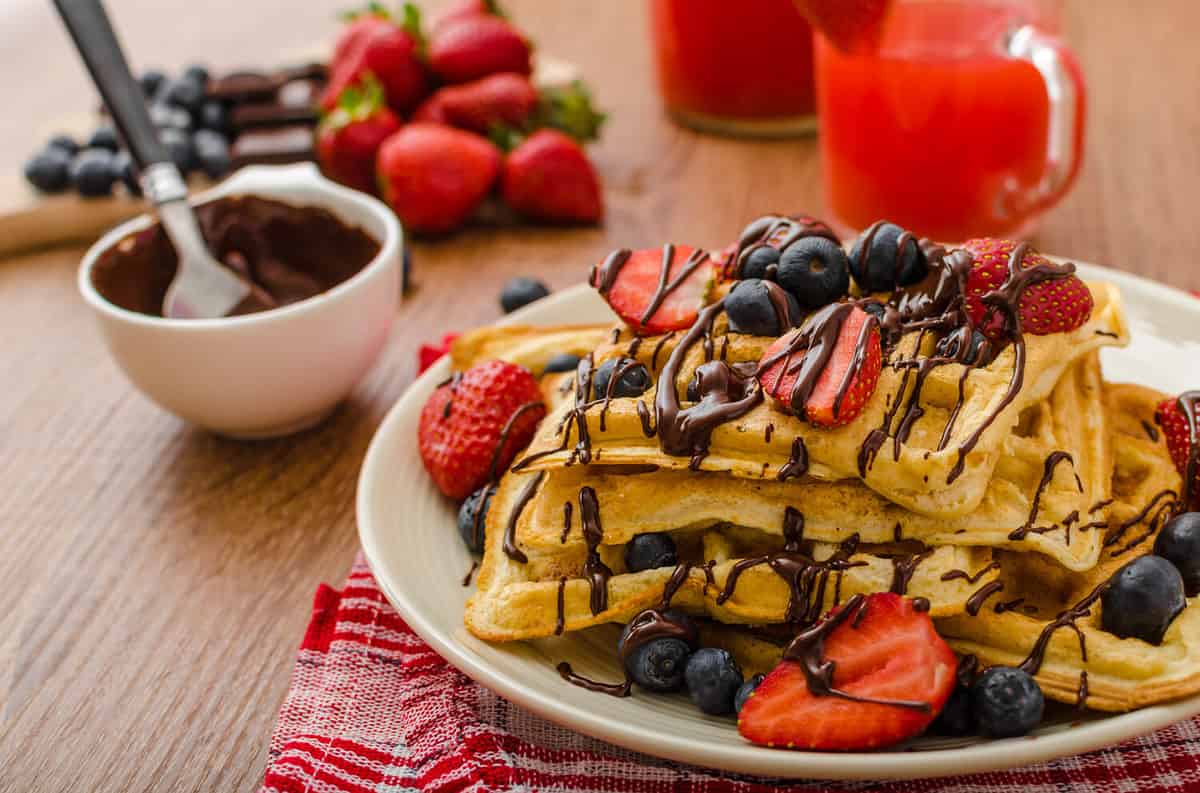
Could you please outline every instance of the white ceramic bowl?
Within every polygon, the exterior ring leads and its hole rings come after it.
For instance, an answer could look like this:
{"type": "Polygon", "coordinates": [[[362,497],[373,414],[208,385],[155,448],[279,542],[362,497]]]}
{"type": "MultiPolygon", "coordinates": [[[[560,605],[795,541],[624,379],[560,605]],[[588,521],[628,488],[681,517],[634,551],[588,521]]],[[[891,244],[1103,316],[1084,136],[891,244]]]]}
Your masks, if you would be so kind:
{"type": "Polygon", "coordinates": [[[92,246],[84,258],[77,278],[80,292],[97,317],[111,353],[130,380],[150,399],[179,417],[220,434],[242,438],[263,438],[288,434],[319,423],[347,395],[373,364],[387,339],[399,297],[402,232],[395,215],[380,201],[324,179],[313,164],[245,167],[217,187],[193,199],[194,204],[233,194],[253,194],[293,204],[324,207],[349,225],[359,226],[382,244],[378,255],[352,278],[312,298],[271,311],[230,318],[190,320],[167,319],[133,312],[112,304],[96,290],[91,272],[100,254],[125,237],[156,222],[152,216],[142,216],[113,229],[92,246]]]}

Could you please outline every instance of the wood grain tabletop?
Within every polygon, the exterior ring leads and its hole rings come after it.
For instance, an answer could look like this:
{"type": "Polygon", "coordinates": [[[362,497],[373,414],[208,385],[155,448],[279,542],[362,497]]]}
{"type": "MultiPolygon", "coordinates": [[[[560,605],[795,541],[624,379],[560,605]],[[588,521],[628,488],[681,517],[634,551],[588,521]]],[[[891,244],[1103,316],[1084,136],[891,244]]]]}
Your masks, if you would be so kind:
{"type": "MultiPolygon", "coordinates": [[[[74,288],[79,246],[46,250],[0,261],[0,578],[8,594],[0,611],[0,791],[250,791],[260,783],[269,737],[318,582],[340,583],[357,549],[352,496],[362,457],[376,425],[414,376],[417,343],[498,317],[497,290],[513,274],[535,274],[556,288],[578,282],[589,265],[617,245],[640,247],[671,241],[721,247],[751,218],[767,211],[820,211],[819,165],[814,140],[753,143],[701,136],[672,126],[662,115],[653,86],[643,2],[505,0],[507,6],[543,49],[577,62],[612,119],[593,155],[605,182],[609,218],[601,230],[479,229],[415,247],[416,283],[400,309],[390,346],[369,378],[325,426],[290,439],[255,443],[224,441],[182,424],[133,391],[109,359],[74,288]]],[[[1035,242],[1044,250],[1137,272],[1182,288],[1200,289],[1200,103],[1195,92],[1200,73],[1200,7],[1188,0],[1163,0],[1148,10],[1121,0],[1077,0],[1068,3],[1068,35],[1078,49],[1089,84],[1090,116],[1084,170],[1071,196],[1048,216],[1035,242]]],[[[136,65],[177,68],[197,58],[221,68],[264,64],[330,36],[337,0],[299,3],[277,0],[111,0],[108,4],[136,65]]],[[[0,92],[9,105],[0,132],[0,166],[16,170],[54,118],[94,103],[91,88],[47,2],[8,0],[0,33],[0,92]]]]}

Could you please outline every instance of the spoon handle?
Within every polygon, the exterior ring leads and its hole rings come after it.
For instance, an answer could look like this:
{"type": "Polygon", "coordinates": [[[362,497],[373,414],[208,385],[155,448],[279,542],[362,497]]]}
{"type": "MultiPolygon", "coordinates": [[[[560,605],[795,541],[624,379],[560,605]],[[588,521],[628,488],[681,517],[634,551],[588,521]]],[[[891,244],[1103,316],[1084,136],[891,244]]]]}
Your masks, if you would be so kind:
{"type": "Polygon", "coordinates": [[[168,151],[160,141],[145,105],[145,99],[139,83],[134,80],[108,16],[99,0],[53,0],[55,5],[136,164],[143,172],[152,165],[171,162],[168,151]]]}

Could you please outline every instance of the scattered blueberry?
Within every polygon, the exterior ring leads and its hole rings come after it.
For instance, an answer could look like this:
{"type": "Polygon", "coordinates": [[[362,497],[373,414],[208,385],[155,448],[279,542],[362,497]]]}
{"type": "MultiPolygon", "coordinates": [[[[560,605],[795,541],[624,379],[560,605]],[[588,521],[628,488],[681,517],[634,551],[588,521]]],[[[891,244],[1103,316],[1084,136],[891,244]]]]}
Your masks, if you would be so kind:
{"type": "Polygon", "coordinates": [[[801,307],[809,310],[819,308],[836,301],[847,293],[849,286],[849,265],[846,255],[840,246],[825,237],[803,237],[783,251],[776,279],[781,286],[796,297],[801,307]]]}
{"type": "Polygon", "coordinates": [[[607,359],[594,371],[592,381],[594,399],[603,399],[609,396],[609,383],[615,371],[620,368],[621,372],[620,379],[612,386],[611,395],[614,398],[638,397],[652,386],[652,380],[645,366],[626,357],[607,359]]]}
{"type": "Polygon", "coordinates": [[[86,144],[86,148],[100,148],[115,152],[120,148],[119,141],[116,131],[112,126],[102,125],[94,130],[90,136],[86,144]]]}
{"type": "Polygon", "coordinates": [[[113,152],[103,148],[88,148],[79,153],[71,163],[71,178],[82,197],[98,197],[110,195],[115,179],[112,168],[113,152]]]}
{"type": "Polygon", "coordinates": [[[154,98],[156,102],[161,102],[183,108],[193,114],[197,112],[204,100],[205,86],[193,79],[182,77],[181,78],[165,81],[154,98]]]}
{"type": "MultiPolygon", "coordinates": [[[[686,613],[674,608],[660,612],[661,619],[674,624],[680,628],[683,635],[675,638],[679,638],[688,644],[690,653],[698,644],[699,635],[698,629],[693,620],[686,613]]],[[[625,647],[633,627],[640,619],[636,617],[625,625],[618,640],[617,649],[618,653],[621,657],[625,657],[625,647]]]]}
{"type": "Polygon", "coordinates": [[[734,707],[735,713],[739,713],[746,701],[754,691],[762,682],[766,678],[762,673],[755,675],[741,685],[734,697],[734,707]]]}
{"type": "Polygon", "coordinates": [[[159,130],[159,139],[167,149],[171,159],[184,176],[195,167],[195,154],[190,135],[185,131],[173,128],[163,128],[159,130]]]}
{"type": "Polygon", "coordinates": [[[856,242],[849,257],[851,274],[862,289],[869,292],[893,291],[897,286],[909,285],[921,281],[927,270],[926,261],[915,237],[908,235],[903,244],[903,250],[897,249],[904,230],[895,224],[883,222],[871,237],[869,249],[864,253],[861,249],[868,232],[864,232],[856,242]]]}
{"type": "Polygon", "coordinates": [[[625,547],[624,557],[627,569],[634,572],[676,565],[678,561],[675,543],[667,533],[642,533],[633,537],[625,547]]]}
{"type": "Polygon", "coordinates": [[[977,724],[981,732],[988,736],[1000,738],[1023,735],[1032,729],[1041,721],[1044,709],[1044,696],[1037,682],[1026,671],[1011,667],[993,666],[982,673],[972,686],[970,693],[970,704],[977,724]]]}
{"type": "Polygon", "coordinates": [[[648,690],[660,692],[678,691],[684,683],[685,668],[690,668],[691,647],[685,642],[677,638],[665,637],[650,640],[636,647],[628,655],[623,654],[624,664],[626,672],[632,680],[648,690]]]}
{"type": "Polygon", "coordinates": [[[1153,553],[1170,561],[1179,571],[1183,581],[1186,595],[1190,597],[1200,593],[1200,512],[1186,512],[1175,516],[1164,525],[1154,543],[1153,553]]]}
{"type": "Polygon", "coordinates": [[[122,183],[131,195],[141,196],[142,192],[138,177],[138,172],[128,151],[121,150],[115,154],[111,163],[114,179],[122,183]]]}
{"type": "Polygon", "coordinates": [[[200,129],[193,134],[192,143],[196,162],[209,178],[216,179],[226,174],[232,165],[227,140],[222,134],[208,129],[200,129]]]}
{"type": "Polygon", "coordinates": [[[59,148],[51,146],[29,159],[24,166],[24,177],[38,190],[47,193],[56,193],[67,189],[71,183],[71,155],[59,148]]]}
{"type": "Polygon", "coordinates": [[[47,144],[47,148],[53,148],[62,150],[71,157],[78,153],[81,148],[76,140],[68,135],[60,134],[52,137],[47,144]]]}
{"type": "Polygon", "coordinates": [[[1101,624],[1103,629],[1121,638],[1134,637],[1156,645],[1161,643],[1163,635],[1173,620],[1186,606],[1183,581],[1179,572],[1171,562],[1161,556],[1145,555],[1129,562],[1114,574],[1101,598],[1102,607],[1101,624]]]}
{"type": "Polygon", "coordinates": [[[724,649],[710,648],[700,648],[687,661],[684,676],[692,702],[704,713],[718,716],[734,713],[734,698],[744,682],[742,673],[732,655],[724,649]]]}
{"type": "Polygon", "coordinates": [[[974,720],[971,708],[971,691],[968,687],[961,685],[956,685],[941,712],[930,725],[930,732],[944,736],[959,737],[971,734],[974,730],[974,720]]]}
{"type": "Polygon", "coordinates": [[[780,252],[777,248],[766,245],[761,245],[754,248],[746,255],[738,275],[742,279],[755,278],[759,279],[768,278],[773,272],[768,273],[768,267],[777,266],[780,260],[780,252]]]}
{"type": "Polygon", "coordinates": [[[526,305],[549,295],[551,291],[541,281],[528,277],[517,277],[508,281],[504,286],[500,295],[500,303],[505,313],[509,313],[526,305]]]}
{"type": "Polygon", "coordinates": [[[481,529],[477,543],[475,531],[476,519],[478,524],[482,528],[490,502],[492,493],[489,487],[485,486],[475,491],[464,500],[459,509],[457,520],[458,529],[463,540],[469,550],[476,553],[483,553],[483,533],[481,529]]]}
{"type": "Polygon", "coordinates": [[[197,83],[203,87],[206,86],[209,80],[209,72],[207,68],[200,64],[192,64],[185,69],[183,73],[183,78],[197,83]]]}
{"type": "Polygon", "coordinates": [[[152,103],[148,109],[152,124],[159,130],[168,128],[186,131],[191,128],[193,121],[192,116],[188,111],[178,107],[161,103],[152,103]]]}
{"type": "Polygon", "coordinates": [[[801,317],[801,309],[794,296],[771,282],[755,278],[750,278],[736,282],[724,300],[731,332],[763,336],[778,336],[788,329],[787,318],[796,323],[801,317]],[[789,317],[780,317],[771,296],[771,289],[778,290],[779,299],[787,304],[789,317]]]}
{"type": "Polygon", "coordinates": [[[558,353],[551,357],[547,362],[543,370],[543,374],[567,372],[572,372],[576,370],[581,356],[569,353],[558,353]]]}
{"type": "Polygon", "coordinates": [[[223,102],[215,100],[207,100],[201,105],[198,115],[198,126],[221,133],[229,133],[230,117],[229,111],[223,102]]]}
{"type": "Polygon", "coordinates": [[[156,95],[166,78],[165,74],[161,71],[156,69],[148,69],[140,76],[139,80],[144,96],[148,98],[152,98],[156,95]]]}
{"type": "MultiPolygon", "coordinates": [[[[988,353],[984,350],[990,350],[990,344],[984,334],[977,329],[972,329],[969,345],[965,355],[961,360],[965,365],[983,365],[987,363],[981,356],[987,357],[988,353]]],[[[956,332],[944,337],[938,344],[935,351],[937,355],[952,358],[959,358],[961,338],[956,332]]]]}

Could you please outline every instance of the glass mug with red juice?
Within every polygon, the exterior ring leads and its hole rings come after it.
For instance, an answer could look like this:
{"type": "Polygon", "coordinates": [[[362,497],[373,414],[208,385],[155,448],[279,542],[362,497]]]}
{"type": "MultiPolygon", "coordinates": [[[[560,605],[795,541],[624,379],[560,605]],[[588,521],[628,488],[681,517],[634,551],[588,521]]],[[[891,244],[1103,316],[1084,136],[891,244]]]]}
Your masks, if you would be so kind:
{"type": "Polygon", "coordinates": [[[817,51],[818,106],[827,209],[842,230],[863,229],[882,217],[923,236],[954,242],[973,236],[1028,237],[1042,214],[1066,194],[1080,165],[1084,122],[1084,84],[1074,57],[1057,38],[1062,3],[1042,0],[893,0],[881,30],[878,51],[848,54],[818,36],[817,51]]]}

